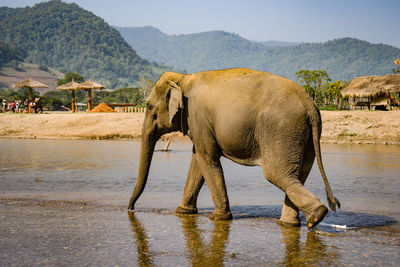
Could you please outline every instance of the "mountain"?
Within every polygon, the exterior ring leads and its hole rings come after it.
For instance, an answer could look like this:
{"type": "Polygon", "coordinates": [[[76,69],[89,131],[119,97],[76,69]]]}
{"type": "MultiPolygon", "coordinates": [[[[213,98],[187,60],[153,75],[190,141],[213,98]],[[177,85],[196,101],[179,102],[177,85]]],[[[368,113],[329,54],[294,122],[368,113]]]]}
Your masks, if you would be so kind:
{"type": "Polygon", "coordinates": [[[251,41],[243,38],[238,35],[221,31],[213,31],[194,34],[174,35],[168,35],[153,27],[115,27],[140,56],[152,61],[162,62],[170,66],[190,72],[195,72],[204,70],[237,67],[247,67],[259,70],[263,70],[295,79],[295,73],[301,69],[315,69],[327,71],[333,80],[351,80],[354,76],[390,74],[395,66],[393,61],[400,56],[400,49],[384,44],[373,44],[353,38],[342,38],[320,43],[302,43],[298,44],[292,43],[269,42],[265,43],[251,41]]]}
{"type": "Polygon", "coordinates": [[[266,46],[271,47],[285,47],[298,45],[301,43],[295,42],[290,42],[280,41],[270,40],[272,41],[268,41],[258,42],[266,46]]]}
{"type": "Polygon", "coordinates": [[[11,66],[3,66],[0,71],[0,91],[3,89],[11,89],[12,85],[20,82],[29,78],[36,80],[48,86],[48,88],[35,88],[35,91],[37,91],[42,95],[48,91],[52,91],[56,90],[56,81],[64,77],[65,75],[54,69],[43,66],[38,65],[24,62],[16,62],[16,68],[14,64],[11,66]]]}
{"type": "Polygon", "coordinates": [[[0,90],[5,89],[10,89],[13,84],[20,82],[29,78],[32,78],[49,86],[46,88],[36,88],[36,90],[42,94],[48,91],[56,90],[56,81],[64,76],[63,74],[54,69],[41,65],[41,66],[24,62],[27,55],[26,51],[14,45],[10,45],[1,41],[0,42],[0,90]]]}
{"type": "Polygon", "coordinates": [[[17,62],[23,61],[26,56],[26,52],[22,49],[13,45],[10,45],[4,42],[0,41],[0,68],[4,66],[11,65],[13,65],[18,66],[15,64],[19,64],[17,62]]]}
{"type": "Polygon", "coordinates": [[[56,0],[36,4],[32,7],[16,8],[0,7],[0,40],[12,46],[17,46],[28,53],[24,61],[55,68],[63,72],[71,71],[79,73],[86,79],[92,79],[104,84],[109,88],[114,88],[126,83],[135,85],[142,76],[156,79],[161,72],[161,67],[139,57],[129,44],[123,39],[118,31],[111,27],[102,19],[74,4],[69,4],[56,0]]]}

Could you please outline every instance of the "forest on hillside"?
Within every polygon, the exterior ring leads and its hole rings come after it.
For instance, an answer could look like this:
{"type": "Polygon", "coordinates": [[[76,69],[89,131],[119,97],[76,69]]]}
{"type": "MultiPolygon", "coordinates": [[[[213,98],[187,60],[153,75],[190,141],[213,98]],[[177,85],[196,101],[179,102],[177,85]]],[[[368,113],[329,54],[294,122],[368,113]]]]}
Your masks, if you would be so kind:
{"type": "Polygon", "coordinates": [[[266,71],[285,76],[291,79],[295,79],[295,73],[301,69],[318,70],[327,71],[333,80],[350,80],[356,76],[371,75],[382,75],[391,73],[395,65],[393,61],[400,56],[400,49],[395,47],[383,44],[372,44],[368,42],[352,38],[344,38],[328,41],[324,43],[303,43],[299,44],[275,42],[276,47],[271,44],[251,41],[234,34],[222,31],[215,31],[192,34],[168,35],[153,27],[115,27],[140,56],[152,61],[161,62],[173,67],[190,72],[195,72],[204,70],[237,67],[246,67],[266,71]]]}
{"type": "Polygon", "coordinates": [[[10,45],[4,42],[0,41],[0,68],[4,66],[11,66],[17,68],[18,68],[18,62],[22,61],[25,59],[26,55],[26,51],[13,45],[10,45]]]}
{"type": "Polygon", "coordinates": [[[128,43],[123,39],[118,31],[111,27],[102,19],[74,4],[69,4],[56,0],[37,4],[32,7],[16,8],[0,7],[0,41],[11,47],[17,47],[26,52],[26,62],[52,67],[64,72],[72,71],[80,73],[87,79],[92,79],[104,84],[109,88],[113,88],[130,85],[136,85],[140,78],[156,79],[163,69],[159,66],[139,57],[128,43]]]}

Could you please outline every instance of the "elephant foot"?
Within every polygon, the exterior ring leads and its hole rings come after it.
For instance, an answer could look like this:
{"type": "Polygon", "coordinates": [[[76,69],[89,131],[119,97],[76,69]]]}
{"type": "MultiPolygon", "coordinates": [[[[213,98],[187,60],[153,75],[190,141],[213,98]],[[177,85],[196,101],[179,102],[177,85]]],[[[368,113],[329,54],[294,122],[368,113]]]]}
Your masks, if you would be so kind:
{"type": "Polygon", "coordinates": [[[188,207],[180,206],[176,208],[175,211],[176,214],[196,214],[198,213],[198,209],[195,207],[188,207]]]}
{"type": "Polygon", "coordinates": [[[294,222],[290,222],[279,220],[278,220],[277,224],[283,226],[296,227],[300,227],[301,225],[300,221],[294,222]]]}
{"type": "Polygon", "coordinates": [[[209,215],[209,219],[216,221],[228,220],[232,220],[233,219],[232,215],[230,211],[223,213],[215,213],[215,210],[213,213],[209,215]]]}
{"type": "Polygon", "coordinates": [[[307,225],[308,229],[311,229],[319,224],[324,218],[328,212],[328,209],[323,205],[318,207],[317,207],[312,214],[307,220],[307,225]]]}

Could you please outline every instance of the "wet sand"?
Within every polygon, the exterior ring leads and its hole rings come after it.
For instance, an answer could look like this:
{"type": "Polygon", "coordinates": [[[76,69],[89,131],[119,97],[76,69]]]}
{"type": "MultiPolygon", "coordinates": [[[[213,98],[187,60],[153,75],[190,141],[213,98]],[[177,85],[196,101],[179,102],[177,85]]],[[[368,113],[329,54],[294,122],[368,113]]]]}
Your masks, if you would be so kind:
{"type": "MultiPolygon", "coordinates": [[[[144,113],[76,113],[78,114],[64,113],[34,114],[0,114],[0,137],[11,138],[50,139],[83,139],[106,140],[118,140],[122,139],[139,140],[141,136],[141,130],[144,113]]],[[[321,111],[323,122],[322,142],[327,143],[366,144],[400,144],[400,111],[321,111]]],[[[179,133],[172,133],[163,138],[172,138],[176,140],[190,140],[179,133]]]]}

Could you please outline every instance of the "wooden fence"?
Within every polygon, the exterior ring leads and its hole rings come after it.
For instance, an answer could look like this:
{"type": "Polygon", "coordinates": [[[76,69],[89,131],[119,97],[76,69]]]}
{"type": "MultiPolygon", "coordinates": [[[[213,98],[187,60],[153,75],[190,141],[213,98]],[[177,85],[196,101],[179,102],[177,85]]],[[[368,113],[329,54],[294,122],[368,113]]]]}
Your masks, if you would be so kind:
{"type": "MultiPolygon", "coordinates": [[[[105,103],[109,106],[115,110],[115,111],[120,112],[130,113],[139,112],[145,112],[145,108],[143,107],[139,107],[135,104],[128,103],[116,104],[111,104],[105,103]]],[[[97,106],[97,104],[94,104],[94,106],[97,106]]]]}
{"type": "Polygon", "coordinates": [[[135,104],[107,104],[111,107],[116,111],[119,112],[131,113],[136,112],[144,112],[145,110],[145,108],[143,107],[139,107],[135,104]]]}

